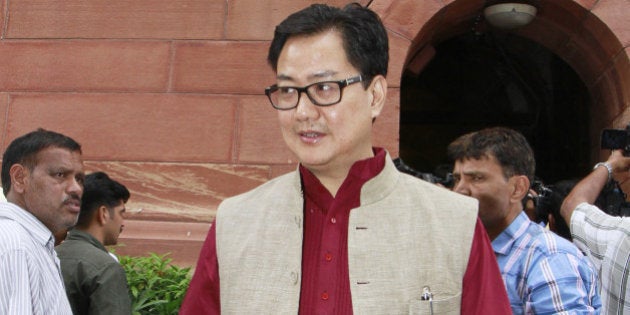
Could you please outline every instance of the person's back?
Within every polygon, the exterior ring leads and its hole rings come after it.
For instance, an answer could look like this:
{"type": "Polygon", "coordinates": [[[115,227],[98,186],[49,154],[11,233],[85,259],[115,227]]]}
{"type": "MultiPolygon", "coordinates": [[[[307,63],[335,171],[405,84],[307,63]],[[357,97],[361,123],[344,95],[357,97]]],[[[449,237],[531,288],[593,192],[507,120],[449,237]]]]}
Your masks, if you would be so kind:
{"type": "Polygon", "coordinates": [[[60,261],[68,298],[75,314],[131,314],[131,302],[127,285],[127,281],[123,267],[109,254],[107,250],[100,242],[90,235],[81,231],[71,230],[63,243],[56,248],[60,261]]]}

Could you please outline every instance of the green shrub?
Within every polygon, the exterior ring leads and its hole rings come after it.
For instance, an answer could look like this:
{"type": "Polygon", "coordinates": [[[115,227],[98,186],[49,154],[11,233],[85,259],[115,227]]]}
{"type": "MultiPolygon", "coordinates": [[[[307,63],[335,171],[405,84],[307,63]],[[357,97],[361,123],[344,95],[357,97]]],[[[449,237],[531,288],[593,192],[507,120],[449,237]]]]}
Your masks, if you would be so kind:
{"type": "Polygon", "coordinates": [[[142,257],[120,256],[120,262],[125,270],[129,286],[132,303],[132,309],[133,315],[140,315],[149,314],[164,315],[177,314],[190,281],[190,268],[181,268],[170,264],[173,259],[165,257],[169,254],[159,255],[151,252],[150,256],[142,257]]]}

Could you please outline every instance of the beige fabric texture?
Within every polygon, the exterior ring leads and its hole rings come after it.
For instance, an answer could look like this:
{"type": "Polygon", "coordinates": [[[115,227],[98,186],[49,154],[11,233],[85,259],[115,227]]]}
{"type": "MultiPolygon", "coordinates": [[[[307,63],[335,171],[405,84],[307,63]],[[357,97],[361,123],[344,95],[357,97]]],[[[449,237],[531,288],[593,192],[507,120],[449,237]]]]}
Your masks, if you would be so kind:
{"type": "MultiPolygon", "coordinates": [[[[348,242],[349,269],[353,309],[356,314],[429,314],[429,303],[421,300],[423,286],[429,286],[433,294],[433,309],[436,314],[460,314],[462,281],[467,265],[477,217],[477,201],[399,172],[388,155],[384,170],[364,185],[361,194],[361,206],[352,210],[350,216],[348,242]]],[[[247,193],[225,200],[219,207],[216,220],[217,246],[220,280],[222,314],[296,314],[299,306],[301,272],[303,205],[299,172],[295,171],[270,181],[247,193]]]]}

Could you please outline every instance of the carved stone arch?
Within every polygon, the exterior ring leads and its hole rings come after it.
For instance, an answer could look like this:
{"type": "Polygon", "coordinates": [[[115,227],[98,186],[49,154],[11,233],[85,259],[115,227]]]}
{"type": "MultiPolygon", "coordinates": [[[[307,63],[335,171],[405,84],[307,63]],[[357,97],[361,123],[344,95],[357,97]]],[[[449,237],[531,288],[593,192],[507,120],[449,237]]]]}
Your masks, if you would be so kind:
{"type": "MultiPolygon", "coordinates": [[[[630,120],[630,47],[630,21],[627,17],[628,2],[623,0],[566,0],[546,1],[532,0],[528,2],[538,8],[538,15],[528,26],[510,32],[546,48],[571,67],[584,85],[589,104],[587,121],[575,121],[588,127],[586,147],[589,163],[600,159],[599,140],[600,129],[608,127],[623,128],[630,120]]],[[[388,78],[391,94],[398,96],[401,92],[401,80],[405,72],[419,73],[434,58],[436,46],[454,37],[469,32],[475,27],[485,27],[481,13],[484,7],[498,1],[466,0],[444,1],[408,1],[374,0],[368,5],[380,15],[390,35],[390,74],[388,78]]],[[[400,127],[400,121],[385,116],[386,125],[382,123],[379,130],[400,127]]],[[[391,100],[395,108],[405,111],[400,98],[391,100]]],[[[387,142],[391,147],[392,136],[388,139],[380,138],[381,142],[387,142]]],[[[393,134],[393,130],[386,130],[383,134],[393,134]]],[[[395,111],[389,115],[399,114],[395,111]]]]}

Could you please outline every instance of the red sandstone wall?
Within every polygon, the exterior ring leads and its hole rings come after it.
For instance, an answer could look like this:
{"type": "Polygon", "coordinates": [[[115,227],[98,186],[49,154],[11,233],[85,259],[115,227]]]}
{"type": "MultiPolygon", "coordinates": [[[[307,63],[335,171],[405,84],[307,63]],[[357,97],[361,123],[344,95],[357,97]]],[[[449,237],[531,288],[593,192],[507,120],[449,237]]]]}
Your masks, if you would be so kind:
{"type": "MultiPolygon", "coordinates": [[[[39,127],[55,130],[71,136],[82,143],[87,167],[91,170],[104,170],[131,188],[132,196],[128,206],[132,216],[122,240],[126,245],[118,253],[141,253],[145,251],[172,252],[179,263],[192,266],[218,203],[225,198],[252,188],[273,177],[293,169],[295,161],[281,139],[274,112],[263,95],[263,89],[275,80],[265,61],[267,47],[275,25],[290,13],[317,1],[340,6],[351,1],[261,0],[66,0],[60,1],[0,0],[0,148],[4,149],[15,137],[39,127]]],[[[409,1],[375,0],[371,5],[381,16],[389,30],[391,50],[389,104],[376,123],[375,142],[398,156],[399,82],[404,62],[419,33],[428,38],[451,27],[484,5],[482,0],[449,1],[435,0],[409,1]],[[422,28],[429,19],[440,19],[429,28],[422,28]]],[[[583,23],[582,11],[593,11],[592,20],[608,23],[625,48],[625,58],[616,58],[611,62],[627,65],[630,37],[627,16],[627,0],[558,0],[563,3],[575,3],[557,12],[575,12],[570,18],[583,23]]],[[[590,75],[593,83],[616,78],[595,73],[590,75]]],[[[563,20],[547,9],[548,21],[563,20]]],[[[614,101],[616,113],[628,103],[614,101]]],[[[623,80],[616,88],[628,88],[628,82],[623,80]]],[[[567,53],[567,58],[582,58],[578,55],[567,53]]],[[[581,38],[576,32],[566,38],[581,38]]],[[[611,39],[608,33],[599,40],[611,39]]],[[[545,38],[552,42],[558,38],[545,38]]]]}

